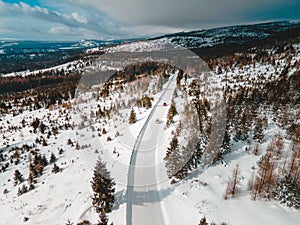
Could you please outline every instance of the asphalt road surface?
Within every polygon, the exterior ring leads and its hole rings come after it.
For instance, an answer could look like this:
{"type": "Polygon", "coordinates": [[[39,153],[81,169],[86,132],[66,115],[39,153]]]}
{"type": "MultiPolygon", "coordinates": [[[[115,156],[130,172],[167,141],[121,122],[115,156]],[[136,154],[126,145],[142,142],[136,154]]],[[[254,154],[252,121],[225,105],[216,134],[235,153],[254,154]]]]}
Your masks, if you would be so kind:
{"type": "Polygon", "coordinates": [[[171,102],[176,84],[176,76],[174,75],[170,79],[167,85],[163,91],[157,103],[153,108],[139,134],[135,144],[131,158],[128,175],[127,194],[126,217],[126,225],[167,225],[166,215],[164,214],[160,203],[161,199],[161,194],[159,191],[159,183],[164,182],[168,182],[167,175],[162,175],[166,177],[158,176],[158,170],[162,169],[163,163],[158,163],[157,156],[157,151],[163,139],[164,130],[166,118],[164,118],[171,102]],[[163,106],[165,101],[168,106],[163,106]],[[161,122],[160,123],[156,122],[158,118],[161,122]]]}

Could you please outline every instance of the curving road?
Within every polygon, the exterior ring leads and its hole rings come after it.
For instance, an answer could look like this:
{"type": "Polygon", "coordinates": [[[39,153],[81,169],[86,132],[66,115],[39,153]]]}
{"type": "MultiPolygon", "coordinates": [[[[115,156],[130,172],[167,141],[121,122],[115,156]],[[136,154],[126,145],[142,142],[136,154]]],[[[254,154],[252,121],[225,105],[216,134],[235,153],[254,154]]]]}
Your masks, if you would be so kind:
{"type": "Polygon", "coordinates": [[[162,106],[164,102],[170,103],[176,86],[176,76],[173,74],[156,104],[153,108],[139,134],[135,143],[133,151],[131,156],[130,165],[128,173],[127,194],[126,217],[126,225],[167,225],[167,217],[163,212],[161,205],[161,199],[162,193],[160,192],[159,183],[163,181],[167,182],[168,180],[166,173],[162,173],[158,174],[159,170],[163,170],[163,164],[158,162],[157,157],[158,148],[163,140],[165,123],[164,121],[159,124],[155,122],[156,118],[160,118],[160,120],[164,120],[169,107],[162,106]]]}

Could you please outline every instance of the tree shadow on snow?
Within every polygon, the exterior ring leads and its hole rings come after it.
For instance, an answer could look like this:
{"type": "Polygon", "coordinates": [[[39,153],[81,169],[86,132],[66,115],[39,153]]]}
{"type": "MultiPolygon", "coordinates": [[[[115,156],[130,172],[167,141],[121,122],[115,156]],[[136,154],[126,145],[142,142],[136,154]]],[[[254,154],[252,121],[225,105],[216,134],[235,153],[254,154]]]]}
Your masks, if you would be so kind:
{"type": "Polygon", "coordinates": [[[175,189],[173,186],[166,189],[158,190],[156,190],[154,184],[153,187],[151,186],[146,190],[144,190],[148,187],[128,187],[128,193],[126,190],[122,190],[116,193],[115,195],[115,199],[114,210],[118,209],[122,204],[139,205],[144,205],[148,203],[154,203],[159,202],[163,199],[170,195],[175,189]],[[127,199],[127,194],[129,195],[127,199]]]}

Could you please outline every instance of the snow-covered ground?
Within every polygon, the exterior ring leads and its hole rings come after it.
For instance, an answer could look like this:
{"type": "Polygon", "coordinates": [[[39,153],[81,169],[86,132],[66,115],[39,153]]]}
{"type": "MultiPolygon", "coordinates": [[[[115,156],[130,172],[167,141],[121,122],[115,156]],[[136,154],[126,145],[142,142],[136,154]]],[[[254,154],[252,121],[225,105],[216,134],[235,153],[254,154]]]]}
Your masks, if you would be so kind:
{"type": "Polygon", "coordinates": [[[123,52],[121,51],[128,52],[140,52],[157,51],[164,50],[168,49],[168,46],[170,49],[170,41],[166,38],[162,38],[162,39],[146,41],[140,41],[126,44],[114,46],[115,47],[107,47],[109,48],[105,49],[106,51],[111,53],[114,52],[123,52]]]}
{"type": "MultiPolygon", "coordinates": [[[[123,199],[126,191],[128,167],[134,143],[152,109],[135,108],[137,115],[137,123],[128,126],[129,109],[120,110],[109,120],[96,121],[96,117],[90,115],[91,111],[96,112],[98,103],[103,107],[109,107],[117,98],[120,103],[130,101],[130,96],[126,97],[126,93],[116,91],[112,100],[97,102],[91,92],[82,94],[71,102],[72,108],[68,109],[60,107],[49,109],[42,109],[30,112],[25,112],[15,117],[9,115],[2,115],[0,124],[3,137],[1,144],[1,151],[9,156],[10,149],[14,146],[30,145],[35,143],[35,139],[45,135],[32,133],[31,121],[38,117],[45,125],[50,126],[54,122],[59,125],[64,125],[66,118],[75,125],[74,129],[60,131],[58,135],[46,138],[47,146],[36,144],[36,148],[40,149],[40,153],[49,159],[52,152],[57,156],[57,165],[63,170],[59,173],[51,174],[52,165],[45,166],[44,173],[38,180],[35,189],[17,197],[18,189],[21,185],[14,186],[12,180],[15,169],[19,169],[25,180],[25,185],[29,172],[27,158],[18,165],[12,166],[4,173],[0,173],[2,190],[7,189],[8,193],[1,195],[1,224],[21,224],[25,217],[30,218],[25,224],[65,224],[68,219],[76,223],[84,219],[96,222],[97,218],[91,203],[92,192],[90,182],[92,177],[94,166],[99,156],[106,162],[117,184],[116,189],[117,194],[120,198],[119,202],[111,217],[114,222],[125,221],[125,203],[123,199]],[[22,126],[23,118],[26,125],[25,129],[10,130],[10,128],[22,126]],[[61,148],[65,151],[61,156],[57,153],[61,148]],[[67,144],[69,139],[73,142],[73,146],[67,144]],[[77,142],[81,150],[75,150],[77,142]],[[106,134],[102,133],[102,128],[106,129],[106,134]],[[108,136],[113,140],[107,141],[108,136]],[[118,131],[119,136],[115,136],[118,131]],[[83,117],[88,116],[87,120],[83,117]]],[[[153,104],[157,103],[161,93],[153,94],[153,104]]],[[[136,92],[132,98],[137,98],[140,92],[136,92]]],[[[21,157],[29,157],[29,153],[24,153],[21,157]]],[[[156,77],[149,86],[156,82],[156,77]]],[[[133,87],[138,83],[134,82],[133,87]]]]}
{"type": "MultiPolygon", "coordinates": [[[[168,128],[165,127],[168,107],[162,106],[163,101],[170,105],[176,80],[171,77],[170,86],[164,85],[165,90],[153,92],[152,86],[157,82],[156,78],[147,78],[127,84],[123,92],[118,89],[108,98],[97,101],[93,96],[93,89],[86,93],[79,93],[78,97],[70,102],[71,108],[57,107],[24,112],[17,116],[1,115],[0,126],[0,151],[7,155],[7,162],[14,152],[10,152],[11,147],[34,144],[49,160],[51,152],[57,156],[57,164],[62,170],[58,174],[51,173],[52,165],[46,166],[34,189],[17,197],[18,188],[23,185],[13,186],[13,174],[17,168],[27,180],[29,153],[20,154],[23,158],[18,165],[12,165],[4,172],[0,172],[0,223],[9,225],[26,224],[36,225],[43,224],[64,224],[69,220],[75,224],[85,219],[95,224],[98,218],[92,206],[92,191],[90,182],[92,178],[94,165],[99,157],[107,163],[107,167],[116,182],[116,205],[109,218],[114,224],[123,225],[127,224],[130,203],[132,208],[130,221],[134,224],[196,225],[204,215],[209,221],[218,223],[225,222],[231,225],[296,225],[300,224],[300,214],[298,210],[284,206],[275,201],[252,200],[247,185],[252,173],[273,135],[282,131],[275,123],[269,122],[265,140],[258,156],[244,150],[248,143],[240,142],[232,142],[232,152],[225,156],[224,160],[210,167],[197,169],[181,182],[171,185],[167,178],[163,159],[174,131],[179,123],[180,116],[175,117],[175,123],[168,128]],[[35,118],[39,118],[48,126],[65,124],[67,117],[69,123],[74,125],[73,129],[61,129],[56,136],[52,135],[46,139],[47,147],[35,142],[36,138],[47,134],[32,133],[31,121],[35,118]],[[225,201],[224,194],[228,178],[237,164],[241,172],[241,190],[239,194],[225,201]],[[151,109],[137,108],[128,102],[139,98],[143,92],[154,98],[151,109]],[[94,115],[99,105],[103,108],[110,108],[113,104],[121,106],[112,113],[110,118],[98,119],[94,115]],[[137,123],[129,125],[128,119],[131,106],[136,111],[137,123]],[[138,82],[150,82],[146,91],[137,90],[138,82]],[[136,150],[135,163],[132,164],[132,150],[136,150]],[[162,121],[159,125],[155,121],[158,117],[162,121]],[[58,155],[60,147],[65,151],[58,155]],[[23,221],[25,217],[29,218],[28,222],[23,221]],[[23,118],[26,126],[22,128],[23,118]],[[74,144],[68,144],[69,138],[74,144]],[[2,193],[6,188],[9,193],[2,193]],[[139,147],[133,148],[137,142],[139,147]],[[151,170],[147,170],[146,166],[150,166],[151,170]],[[127,192],[132,185],[132,191],[127,192]],[[130,166],[136,166],[129,170],[130,166]],[[127,179],[132,176],[133,180],[127,179]],[[143,135],[139,136],[142,130],[143,135]]],[[[287,62],[283,56],[276,61],[276,67],[266,63],[258,63],[254,65],[237,66],[228,71],[221,71],[220,75],[214,71],[210,73],[208,83],[215,87],[222,87],[226,81],[230,86],[249,86],[261,76],[269,80],[277,79],[287,62]],[[278,76],[270,76],[277,73],[278,76]]],[[[154,42],[133,43],[111,48],[107,51],[144,51],[150,49],[162,48],[154,42]]],[[[179,111],[183,111],[184,100],[179,97],[175,100],[179,111]]],[[[291,59],[292,64],[300,60],[299,45],[295,45],[298,52],[291,59]]],[[[77,66],[71,63],[54,68],[58,69],[77,66]]],[[[286,141],[286,146],[290,143],[286,141]]]]}

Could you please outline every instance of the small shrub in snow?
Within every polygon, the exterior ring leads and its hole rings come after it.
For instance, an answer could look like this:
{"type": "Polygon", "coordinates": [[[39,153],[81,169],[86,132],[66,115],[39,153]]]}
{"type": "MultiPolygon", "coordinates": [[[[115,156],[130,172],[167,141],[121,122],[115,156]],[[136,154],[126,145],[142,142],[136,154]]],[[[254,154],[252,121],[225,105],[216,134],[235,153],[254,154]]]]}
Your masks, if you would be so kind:
{"type": "Polygon", "coordinates": [[[199,225],[209,225],[206,220],[206,217],[203,217],[200,221],[199,225]]]}
{"type": "Polygon", "coordinates": [[[56,160],[56,157],[54,153],[51,153],[50,160],[49,162],[52,164],[52,163],[56,162],[57,158],[56,160]]]}
{"type": "Polygon", "coordinates": [[[28,192],[28,189],[26,185],[24,183],[22,187],[18,189],[18,191],[17,195],[19,196],[23,194],[28,192]]]}
{"type": "Polygon", "coordinates": [[[129,120],[129,124],[131,124],[136,123],[137,119],[136,118],[136,114],[133,108],[132,108],[130,113],[129,120]]]}
{"type": "Polygon", "coordinates": [[[23,175],[18,171],[20,170],[16,170],[14,174],[14,179],[13,177],[14,181],[14,185],[16,185],[22,183],[24,179],[23,180],[23,175]]]}
{"type": "Polygon", "coordinates": [[[52,169],[52,173],[58,173],[61,169],[55,164],[54,164],[52,169]]]}
{"type": "Polygon", "coordinates": [[[71,139],[68,139],[67,144],[68,145],[72,145],[73,143],[71,139]]]}

